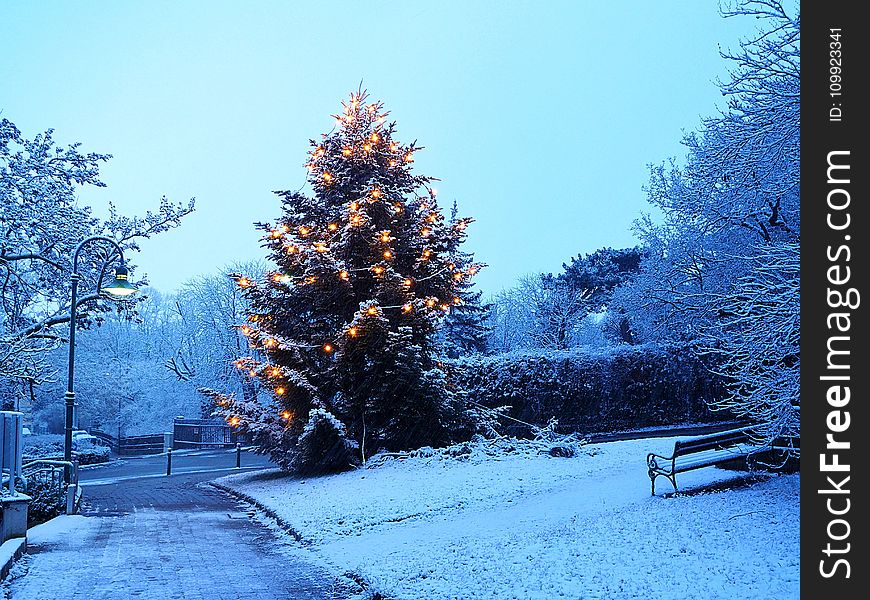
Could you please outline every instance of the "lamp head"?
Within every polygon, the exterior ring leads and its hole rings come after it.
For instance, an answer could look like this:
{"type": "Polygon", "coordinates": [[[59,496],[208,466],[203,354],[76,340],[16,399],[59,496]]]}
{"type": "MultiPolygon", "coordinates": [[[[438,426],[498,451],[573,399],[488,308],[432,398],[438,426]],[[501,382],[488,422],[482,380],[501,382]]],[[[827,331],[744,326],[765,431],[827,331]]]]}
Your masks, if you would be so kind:
{"type": "Polygon", "coordinates": [[[102,288],[103,291],[112,296],[117,297],[126,297],[138,291],[138,289],[128,281],[128,269],[122,265],[115,269],[115,277],[112,283],[102,288]]]}

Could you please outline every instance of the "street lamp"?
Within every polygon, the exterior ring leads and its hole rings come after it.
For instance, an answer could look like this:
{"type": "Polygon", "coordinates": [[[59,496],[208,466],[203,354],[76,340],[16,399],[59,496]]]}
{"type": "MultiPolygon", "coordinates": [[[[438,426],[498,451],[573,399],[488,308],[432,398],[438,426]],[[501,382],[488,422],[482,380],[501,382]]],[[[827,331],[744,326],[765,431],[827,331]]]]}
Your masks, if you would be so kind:
{"type": "MultiPolygon", "coordinates": [[[[125,266],[122,249],[114,239],[101,236],[94,236],[84,240],[79,244],[74,253],[72,262],[70,324],[68,373],[68,384],[65,396],[65,421],[64,460],[68,462],[72,461],[72,437],[75,413],[74,369],[76,321],[78,283],[82,278],[78,271],[78,260],[80,252],[85,245],[96,241],[108,243],[115,248],[120,258],[120,264],[115,270],[115,277],[111,284],[101,288],[102,277],[98,278],[96,293],[105,292],[111,296],[121,298],[128,296],[136,292],[137,288],[128,282],[128,271],[125,266]]],[[[65,481],[68,485],[71,481],[71,468],[65,467],[65,481]]]]}

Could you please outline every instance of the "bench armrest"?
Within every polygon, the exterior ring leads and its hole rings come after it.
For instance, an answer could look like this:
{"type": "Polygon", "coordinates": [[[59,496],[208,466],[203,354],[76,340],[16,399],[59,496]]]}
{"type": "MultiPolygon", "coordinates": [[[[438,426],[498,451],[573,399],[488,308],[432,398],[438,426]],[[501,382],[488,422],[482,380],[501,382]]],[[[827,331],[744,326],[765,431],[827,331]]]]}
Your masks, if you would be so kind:
{"type": "Polygon", "coordinates": [[[653,472],[672,473],[674,466],[674,456],[667,457],[653,453],[649,453],[647,457],[647,464],[650,471],[653,472]]]}

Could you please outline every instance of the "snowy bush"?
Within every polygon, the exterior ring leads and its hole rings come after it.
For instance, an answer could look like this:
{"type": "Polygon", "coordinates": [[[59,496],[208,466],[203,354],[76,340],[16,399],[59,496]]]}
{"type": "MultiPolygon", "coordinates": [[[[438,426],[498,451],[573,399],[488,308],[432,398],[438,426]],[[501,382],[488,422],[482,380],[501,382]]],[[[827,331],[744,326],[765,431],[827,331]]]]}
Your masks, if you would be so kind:
{"type": "MultiPolygon", "coordinates": [[[[721,420],[729,416],[724,413],[713,413],[706,404],[722,398],[724,389],[722,383],[710,373],[692,350],[659,346],[625,346],[593,352],[576,349],[565,351],[526,351],[488,357],[463,359],[448,364],[452,376],[475,403],[489,407],[509,405],[508,416],[531,424],[544,425],[552,418],[558,419],[560,431],[598,432],[640,427],[721,420]]],[[[502,420],[504,430],[524,435],[535,434],[529,428],[513,421],[502,420]]]]}
{"type": "Polygon", "coordinates": [[[65,509],[65,499],[64,486],[60,486],[49,479],[35,477],[28,481],[26,492],[32,499],[28,504],[28,528],[49,520],[63,513],[65,509]]]}
{"type": "Polygon", "coordinates": [[[498,461],[510,456],[536,457],[542,455],[547,455],[557,458],[571,458],[583,454],[591,456],[594,452],[584,448],[587,441],[577,433],[561,434],[556,431],[557,422],[553,418],[544,428],[535,428],[533,437],[523,439],[499,436],[488,438],[478,434],[473,435],[471,439],[441,448],[423,447],[416,450],[397,452],[384,452],[374,455],[366,464],[366,468],[377,468],[394,460],[423,459],[427,462],[434,461],[467,462],[479,463],[493,460],[498,461]]]}
{"type": "Polygon", "coordinates": [[[323,409],[315,408],[310,411],[308,421],[298,439],[295,451],[295,455],[292,465],[298,473],[309,474],[335,472],[345,470],[352,466],[355,460],[354,445],[346,437],[346,430],[343,424],[331,413],[323,409]]]}

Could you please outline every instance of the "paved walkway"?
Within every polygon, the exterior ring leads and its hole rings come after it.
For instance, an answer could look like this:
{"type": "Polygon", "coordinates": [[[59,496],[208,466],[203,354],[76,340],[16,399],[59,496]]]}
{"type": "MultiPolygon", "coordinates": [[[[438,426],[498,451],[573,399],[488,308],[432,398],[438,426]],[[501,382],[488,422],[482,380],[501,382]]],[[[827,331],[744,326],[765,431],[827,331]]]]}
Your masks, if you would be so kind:
{"type": "Polygon", "coordinates": [[[347,598],[353,591],[322,568],[310,562],[302,549],[295,549],[264,526],[250,520],[243,507],[228,496],[204,483],[216,474],[197,474],[123,481],[116,484],[85,487],[85,502],[81,516],[60,518],[30,535],[28,552],[3,587],[10,600],[123,600],[131,599],[152,600],[329,599],[347,598]]]}

